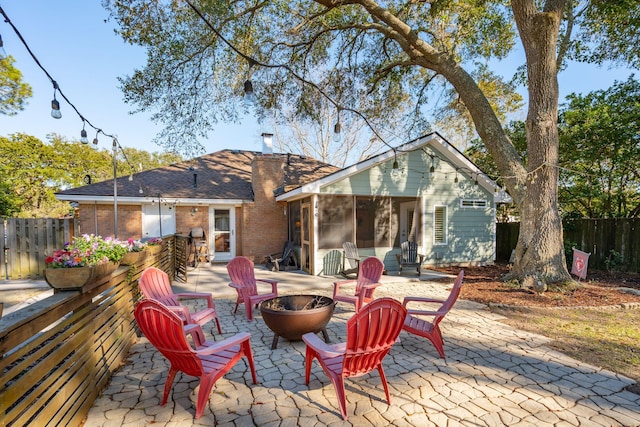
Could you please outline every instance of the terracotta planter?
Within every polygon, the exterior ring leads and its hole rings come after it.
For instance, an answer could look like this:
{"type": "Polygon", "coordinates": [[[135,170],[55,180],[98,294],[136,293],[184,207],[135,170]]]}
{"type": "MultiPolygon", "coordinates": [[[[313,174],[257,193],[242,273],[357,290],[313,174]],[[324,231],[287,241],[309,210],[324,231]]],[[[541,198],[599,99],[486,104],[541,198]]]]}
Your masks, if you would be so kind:
{"type": "Polygon", "coordinates": [[[44,277],[46,281],[52,288],[60,290],[75,290],[81,288],[94,278],[95,270],[95,266],[89,266],[85,267],[65,268],[44,268],[44,277]]]}
{"type": "Polygon", "coordinates": [[[147,257],[147,252],[145,251],[140,251],[138,252],[128,252],[128,253],[124,255],[120,262],[121,265],[133,265],[147,257]]]}

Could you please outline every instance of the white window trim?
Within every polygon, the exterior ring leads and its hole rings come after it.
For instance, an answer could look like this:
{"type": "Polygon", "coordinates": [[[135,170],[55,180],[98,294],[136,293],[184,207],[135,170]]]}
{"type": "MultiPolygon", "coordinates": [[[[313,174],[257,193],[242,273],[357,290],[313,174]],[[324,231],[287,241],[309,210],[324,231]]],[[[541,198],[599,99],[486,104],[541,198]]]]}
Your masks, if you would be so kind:
{"type": "Polygon", "coordinates": [[[433,216],[433,246],[444,246],[448,244],[448,212],[447,205],[434,205],[433,216]],[[436,228],[437,212],[438,208],[442,208],[444,212],[443,225],[442,229],[443,233],[444,241],[436,241],[436,228]]]}
{"type": "Polygon", "coordinates": [[[460,202],[460,207],[463,209],[482,209],[487,208],[488,204],[486,200],[482,199],[461,199],[460,202]],[[465,202],[470,203],[470,205],[465,205],[465,202]]]}

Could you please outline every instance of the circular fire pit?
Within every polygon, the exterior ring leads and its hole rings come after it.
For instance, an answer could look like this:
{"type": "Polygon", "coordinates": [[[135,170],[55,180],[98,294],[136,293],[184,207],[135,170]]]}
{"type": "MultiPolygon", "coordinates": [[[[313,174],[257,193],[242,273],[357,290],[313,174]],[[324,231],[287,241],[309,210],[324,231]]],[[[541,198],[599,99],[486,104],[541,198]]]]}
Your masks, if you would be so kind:
{"type": "Polygon", "coordinates": [[[325,342],[330,342],[325,328],[333,313],[335,304],[332,298],[316,295],[292,295],[278,297],[263,301],[260,305],[260,310],[265,323],[275,334],[271,349],[277,348],[278,338],[281,336],[291,341],[299,341],[305,333],[311,332],[315,333],[322,332],[325,342]]]}

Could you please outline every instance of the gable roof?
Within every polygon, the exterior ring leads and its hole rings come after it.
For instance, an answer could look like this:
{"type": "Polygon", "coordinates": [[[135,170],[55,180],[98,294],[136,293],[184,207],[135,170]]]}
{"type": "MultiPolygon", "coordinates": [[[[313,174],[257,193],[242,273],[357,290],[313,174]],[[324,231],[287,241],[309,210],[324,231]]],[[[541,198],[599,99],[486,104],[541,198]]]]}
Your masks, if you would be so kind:
{"type": "Polygon", "coordinates": [[[463,170],[470,175],[476,175],[479,185],[495,194],[494,199],[495,203],[511,203],[511,197],[505,192],[496,190],[501,190],[497,183],[491,179],[462,153],[435,131],[412,141],[362,161],[289,191],[277,197],[277,201],[293,200],[304,195],[319,193],[321,188],[395,158],[398,153],[408,152],[420,149],[426,146],[433,146],[446,157],[446,161],[450,163],[454,168],[463,170]]]}
{"type": "MultiPolygon", "coordinates": [[[[251,151],[226,149],[186,161],[134,174],[131,181],[128,175],[117,179],[117,198],[124,201],[141,202],[160,195],[164,198],[186,201],[191,200],[221,200],[230,202],[253,201],[252,178],[252,161],[263,153],[251,151]]],[[[284,174],[283,187],[299,186],[339,170],[337,167],[303,156],[291,154],[273,154],[272,157],[279,157],[283,160],[284,174]]],[[[59,200],[85,201],[112,201],[114,190],[113,179],[62,191],[55,194],[59,200]]]]}

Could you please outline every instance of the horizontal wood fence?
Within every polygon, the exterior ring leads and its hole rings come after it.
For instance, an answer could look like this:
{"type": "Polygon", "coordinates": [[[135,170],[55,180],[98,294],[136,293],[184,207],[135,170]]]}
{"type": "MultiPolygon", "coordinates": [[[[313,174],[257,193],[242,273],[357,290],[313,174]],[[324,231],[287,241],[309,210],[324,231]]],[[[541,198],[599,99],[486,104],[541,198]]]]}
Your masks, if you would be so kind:
{"type": "Polygon", "coordinates": [[[123,362],[131,346],[137,339],[138,332],[133,315],[134,303],[139,299],[137,280],[145,267],[155,266],[171,273],[175,270],[174,237],[163,238],[163,251],[155,256],[151,254],[133,266],[121,266],[109,277],[102,278],[88,285],[81,291],[62,291],[1,318],[0,325],[0,426],[80,426],[98,395],[107,384],[112,374],[123,362]]]}
{"type": "Polygon", "coordinates": [[[0,259],[3,270],[2,277],[6,279],[22,279],[40,277],[45,266],[45,258],[56,250],[62,248],[66,242],[70,241],[77,229],[76,219],[56,219],[52,218],[34,219],[12,218],[0,221],[0,237],[5,236],[0,239],[0,259]]]}
{"type": "MultiPolygon", "coordinates": [[[[622,219],[582,219],[563,222],[565,249],[569,264],[572,259],[572,247],[591,254],[589,258],[588,268],[600,270],[614,269],[619,271],[632,272],[640,272],[640,218],[624,218],[622,219]]],[[[498,261],[508,261],[512,250],[517,243],[519,228],[519,223],[498,223],[496,230],[496,257],[498,261]]]]}

